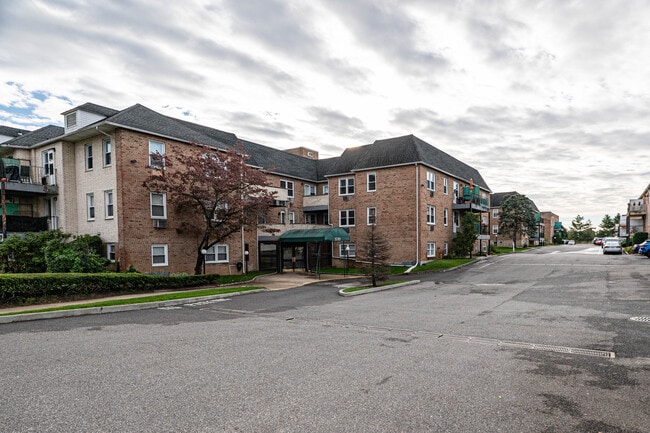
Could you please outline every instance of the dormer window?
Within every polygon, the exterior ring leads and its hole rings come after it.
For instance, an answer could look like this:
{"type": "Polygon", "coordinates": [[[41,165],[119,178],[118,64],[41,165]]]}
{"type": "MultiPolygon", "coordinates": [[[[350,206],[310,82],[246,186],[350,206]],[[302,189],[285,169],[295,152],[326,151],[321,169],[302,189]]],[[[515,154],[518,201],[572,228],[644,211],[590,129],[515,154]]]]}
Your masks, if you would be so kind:
{"type": "Polygon", "coordinates": [[[77,111],[70,113],[65,116],[65,124],[66,128],[76,127],[77,123],[77,111]]]}

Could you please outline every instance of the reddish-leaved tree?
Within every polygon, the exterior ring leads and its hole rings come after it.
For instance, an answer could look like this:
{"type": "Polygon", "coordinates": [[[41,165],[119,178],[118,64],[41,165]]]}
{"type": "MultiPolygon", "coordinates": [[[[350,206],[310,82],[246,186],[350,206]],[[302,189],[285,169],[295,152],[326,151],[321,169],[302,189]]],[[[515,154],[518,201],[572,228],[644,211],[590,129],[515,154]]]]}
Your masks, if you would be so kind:
{"type": "Polygon", "coordinates": [[[223,151],[208,147],[197,145],[193,152],[175,154],[153,155],[156,167],[163,167],[153,172],[142,184],[151,191],[166,192],[167,202],[174,208],[176,217],[182,220],[179,232],[196,238],[196,262],[194,270],[197,275],[202,272],[205,256],[202,251],[224,240],[247,225],[254,226],[257,222],[257,215],[266,211],[274,198],[274,194],[266,188],[267,184],[265,173],[246,164],[248,157],[241,144],[223,151]]]}

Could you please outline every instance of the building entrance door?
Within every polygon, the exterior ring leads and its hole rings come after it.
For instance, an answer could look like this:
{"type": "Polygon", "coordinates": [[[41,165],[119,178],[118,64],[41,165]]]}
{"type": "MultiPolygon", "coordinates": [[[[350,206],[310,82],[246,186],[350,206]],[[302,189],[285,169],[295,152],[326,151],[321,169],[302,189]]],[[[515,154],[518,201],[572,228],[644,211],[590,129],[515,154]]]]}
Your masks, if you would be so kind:
{"type": "Polygon", "coordinates": [[[304,245],[283,245],[282,249],[283,261],[283,269],[300,270],[305,270],[305,261],[304,259],[305,249],[304,245]]]}

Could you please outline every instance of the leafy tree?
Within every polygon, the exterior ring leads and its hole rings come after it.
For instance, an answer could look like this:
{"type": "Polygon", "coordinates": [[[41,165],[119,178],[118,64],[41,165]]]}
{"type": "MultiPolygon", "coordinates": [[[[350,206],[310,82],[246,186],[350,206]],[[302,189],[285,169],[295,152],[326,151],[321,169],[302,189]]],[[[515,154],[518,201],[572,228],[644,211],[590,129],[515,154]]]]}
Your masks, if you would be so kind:
{"type": "Polygon", "coordinates": [[[574,240],[578,242],[585,242],[591,240],[594,236],[594,231],[590,220],[585,220],[585,218],[578,214],[573,220],[571,224],[573,226],[569,230],[569,238],[574,240]]]}
{"type": "MultiPolygon", "coordinates": [[[[610,237],[615,235],[615,229],[616,223],[615,219],[613,219],[606,213],[602,220],[600,225],[600,229],[597,233],[597,236],[602,237],[610,237]]],[[[620,213],[618,217],[620,221],[620,213]]]]}
{"type": "Polygon", "coordinates": [[[267,184],[265,173],[246,164],[248,157],[239,143],[235,148],[230,148],[224,152],[209,148],[205,148],[204,152],[196,152],[168,154],[164,157],[164,169],[156,171],[143,182],[143,186],[153,191],[167,192],[167,202],[174,207],[179,218],[182,222],[180,232],[196,238],[196,254],[195,273],[200,275],[205,257],[202,251],[222,241],[245,226],[255,224],[259,213],[265,212],[273,199],[273,194],[265,188],[267,184]]]}
{"type": "Polygon", "coordinates": [[[366,277],[370,279],[373,287],[377,287],[377,281],[382,281],[386,279],[390,272],[388,261],[389,257],[389,244],[376,228],[376,224],[371,224],[366,231],[365,239],[361,242],[364,248],[357,248],[356,255],[358,261],[362,261],[366,263],[364,269],[366,277]]]}
{"type": "Polygon", "coordinates": [[[538,229],[538,224],[535,218],[535,214],[531,200],[524,195],[518,193],[514,193],[507,196],[503,202],[499,214],[499,233],[506,236],[510,236],[513,242],[513,249],[515,248],[517,235],[523,235],[534,236],[538,229]]]}
{"type": "Polygon", "coordinates": [[[470,212],[467,212],[462,216],[460,230],[457,234],[457,236],[454,240],[452,246],[452,252],[455,257],[466,257],[467,255],[472,256],[472,252],[474,248],[475,243],[478,238],[478,234],[476,228],[476,226],[479,220],[477,215],[470,212]]]}

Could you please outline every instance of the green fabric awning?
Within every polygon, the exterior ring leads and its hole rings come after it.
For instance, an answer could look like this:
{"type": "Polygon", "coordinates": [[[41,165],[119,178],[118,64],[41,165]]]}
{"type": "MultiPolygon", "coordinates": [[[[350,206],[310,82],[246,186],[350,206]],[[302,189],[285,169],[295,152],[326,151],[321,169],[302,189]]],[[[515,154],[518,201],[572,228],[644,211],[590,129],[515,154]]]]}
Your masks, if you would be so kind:
{"type": "Polygon", "coordinates": [[[349,241],[350,239],[349,234],[344,230],[340,228],[324,228],[320,229],[298,229],[290,230],[281,235],[279,238],[281,242],[332,242],[349,241]]]}

